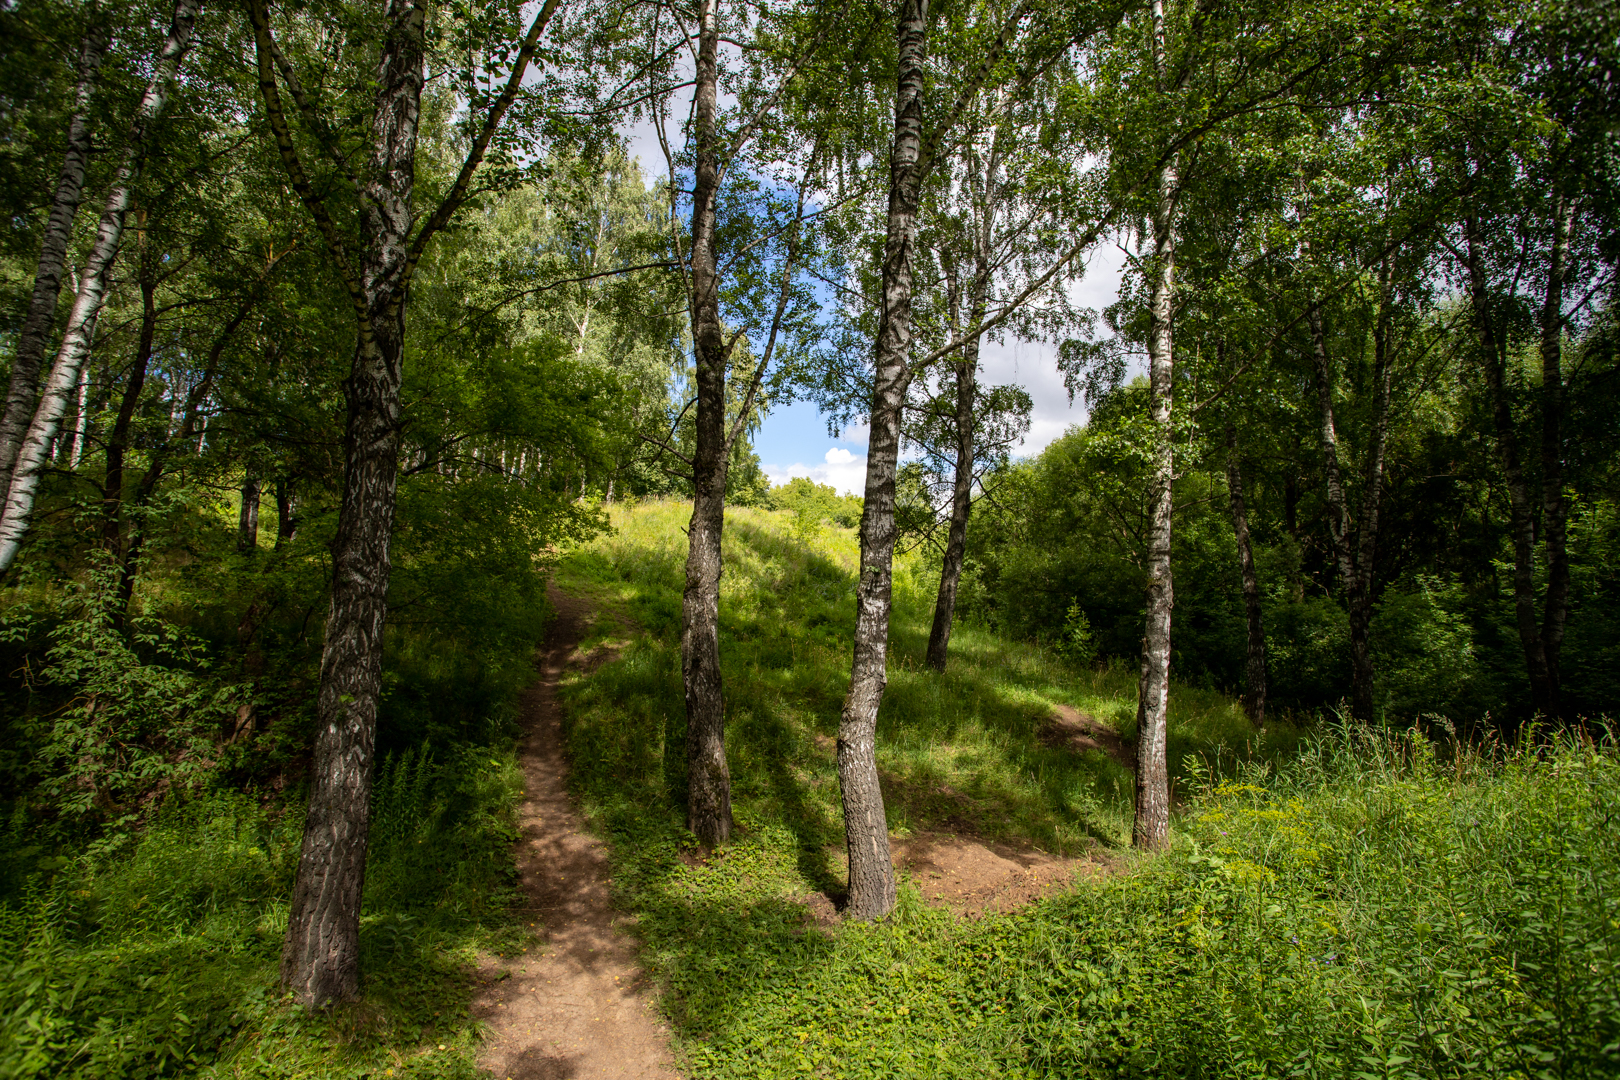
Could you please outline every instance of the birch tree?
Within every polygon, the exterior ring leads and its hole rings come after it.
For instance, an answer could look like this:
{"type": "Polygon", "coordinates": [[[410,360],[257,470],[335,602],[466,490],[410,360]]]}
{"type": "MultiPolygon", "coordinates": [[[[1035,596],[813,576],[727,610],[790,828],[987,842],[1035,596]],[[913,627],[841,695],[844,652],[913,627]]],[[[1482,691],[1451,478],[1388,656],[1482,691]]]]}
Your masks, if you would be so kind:
{"type": "Polygon", "coordinates": [[[816,158],[814,138],[797,148],[778,139],[764,139],[772,111],[843,20],[834,15],[811,16],[796,34],[793,13],[743,7],[728,15],[717,0],[698,0],[694,34],[688,34],[681,11],[655,7],[640,67],[652,82],[653,118],[668,169],[673,225],[682,163],[666,129],[668,102],[674,80],[673,54],[664,42],[694,40],[691,119],[688,129],[691,175],[688,255],[678,232],[671,236],[690,320],[693,366],[692,397],[664,440],[648,440],[682,465],[694,491],[682,607],[681,656],[686,708],[686,796],[688,829],[706,848],[721,845],[731,836],[730,779],[725,750],[719,612],[724,514],[728,474],[737,449],[778,379],[772,367],[807,305],[798,278],[806,257],[807,198],[816,158]],[[746,36],[751,17],[756,34],[754,70],[747,74],[734,115],[721,116],[722,26],[746,36]],[[753,199],[734,190],[756,169],[780,186],[783,168],[800,171],[774,198],[753,199]],[[672,442],[688,410],[692,411],[691,456],[680,453],[672,442]],[[744,153],[762,140],[771,145],[757,156],[744,153]],[[773,27],[788,45],[768,40],[773,27]],[[737,348],[747,337],[749,363],[737,348]]]}
{"type": "Polygon", "coordinates": [[[482,164],[520,93],[528,71],[558,4],[545,0],[524,29],[516,7],[491,5],[486,36],[454,43],[480,63],[462,82],[470,88],[466,155],[442,196],[424,214],[416,188],[422,101],[429,57],[429,7],[420,0],[391,0],[380,15],[371,99],[349,157],[328,140],[335,123],[320,112],[321,101],[307,94],[297,68],[278,44],[266,0],[249,3],[259,86],[269,127],[290,184],[313,221],[352,310],[356,340],[346,396],[345,462],[318,700],[319,721],[304,836],[281,961],[281,981],[311,1008],[353,998],[359,993],[359,917],[365,865],[372,767],[390,567],[389,548],[399,473],[401,398],[409,285],[428,245],[467,202],[482,164]],[[332,180],[317,187],[283,101],[284,86],[315,143],[325,149],[332,180]],[[357,211],[353,230],[341,224],[344,204],[337,194],[344,180],[357,211]]]}
{"type": "MultiPolygon", "coordinates": [[[[63,338],[44,389],[18,449],[0,519],[0,574],[11,568],[29,525],[41,474],[48,465],[51,446],[76,395],[81,369],[90,351],[95,320],[103,301],[150,132],[173,92],[182,59],[190,45],[200,0],[178,0],[170,27],[155,61],[154,70],[125,136],[121,161],[110,186],[89,257],[79,276],[79,284],[63,338]]],[[[6,415],[10,415],[12,402],[9,396],[6,415]]]]}
{"type": "Polygon", "coordinates": [[[67,260],[67,249],[79,206],[92,147],[90,108],[102,61],[109,44],[109,30],[104,24],[94,21],[86,30],[79,54],[72,111],[66,134],[66,147],[53,196],[34,276],[34,288],[18,333],[12,360],[10,384],[0,423],[0,492],[9,489],[14,466],[37,402],[39,372],[54,320],[67,260]]]}

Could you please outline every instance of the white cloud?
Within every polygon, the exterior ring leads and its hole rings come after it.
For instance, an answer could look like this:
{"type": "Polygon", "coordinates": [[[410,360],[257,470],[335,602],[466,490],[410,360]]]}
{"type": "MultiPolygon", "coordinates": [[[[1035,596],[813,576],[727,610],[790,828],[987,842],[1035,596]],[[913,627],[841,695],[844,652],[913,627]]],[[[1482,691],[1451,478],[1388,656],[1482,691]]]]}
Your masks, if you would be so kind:
{"type": "Polygon", "coordinates": [[[766,464],[761,467],[773,486],[780,486],[795,477],[807,477],[817,483],[829,485],[844,495],[859,495],[864,492],[867,458],[841,448],[834,448],[825,455],[826,463],[812,466],[799,463],[787,466],[766,464]]]}
{"type": "MultiPolygon", "coordinates": [[[[1018,384],[1029,392],[1032,402],[1031,429],[1014,454],[1019,457],[1037,455],[1069,428],[1085,421],[1087,413],[1082,400],[1071,401],[1058,366],[1056,342],[1026,342],[1010,339],[1000,343],[985,341],[980,350],[981,378],[985,385],[1018,384]]],[[[1071,286],[1070,297],[1079,305],[1100,310],[1117,298],[1125,256],[1117,245],[1105,242],[1092,252],[1085,278],[1071,286]]]]}

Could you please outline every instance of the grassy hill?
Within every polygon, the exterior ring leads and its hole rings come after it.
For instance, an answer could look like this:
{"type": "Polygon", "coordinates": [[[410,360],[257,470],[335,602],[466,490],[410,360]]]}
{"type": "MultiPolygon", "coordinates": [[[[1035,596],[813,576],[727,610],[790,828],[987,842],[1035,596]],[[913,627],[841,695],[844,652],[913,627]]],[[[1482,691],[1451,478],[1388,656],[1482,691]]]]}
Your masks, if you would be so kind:
{"type": "MultiPolygon", "coordinates": [[[[897,559],[888,684],[879,724],[879,756],[892,832],[953,826],[992,839],[1068,854],[1129,840],[1133,774],[1100,750],[1076,755],[1049,737],[1054,705],[1070,706],[1128,737],[1134,735],[1136,672],[1121,665],[1079,669],[1047,650],[1004,639],[970,623],[955,629],[949,671],[942,677],[923,667],[938,572],[914,555],[897,559]]],[[[853,530],[822,523],[809,529],[784,512],[728,510],[720,609],[734,798],[744,814],[786,825],[807,845],[842,842],[833,745],[848,678],[858,540],[853,530]]],[[[656,763],[659,745],[676,745],[684,709],[679,674],[678,640],[688,507],[679,503],[657,503],[615,514],[615,533],[565,560],[558,579],[565,589],[596,597],[604,612],[600,634],[620,634],[619,617],[640,630],[620,662],[594,676],[574,699],[583,716],[573,747],[588,773],[635,786],[634,799],[673,794],[685,761],[671,762],[668,774],[656,763]],[[612,723],[590,723],[597,710],[611,710],[612,723]]],[[[1270,755],[1298,743],[1298,731],[1274,723],[1264,737],[1255,732],[1234,701],[1213,691],[1176,686],[1170,707],[1170,760],[1182,779],[1194,758],[1270,755]]]]}
{"type": "Polygon", "coordinates": [[[1133,673],[1072,669],[1046,651],[963,626],[945,677],[921,668],[934,583],[918,559],[898,562],[889,687],[879,725],[879,758],[893,833],[938,829],[1057,852],[1120,852],[1113,873],[1078,877],[1068,893],[1017,912],[963,921],[904,881],[898,914],[884,925],[819,927],[806,916],[806,898],[840,888],[840,826],[832,741],[847,677],[856,541],[851,532],[758,510],[729,513],[721,610],[731,768],[740,837],[714,859],[702,859],[681,825],[679,619],[686,508],[656,504],[615,513],[616,532],[563,561],[560,584],[601,603],[597,640],[613,640],[619,658],[565,688],[575,785],[613,846],[619,899],[632,913],[681,1053],[696,1076],[1577,1076],[1613,1075],[1620,1062],[1620,857],[1620,776],[1612,743],[1528,739],[1523,750],[1437,746],[1419,733],[1251,731],[1234,704],[1208,691],[1174,688],[1170,752],[1183,803],[1171,854],[1139,861],[1118,849],[1128,832],[1130,774],[1100,750],[1080,754],[1046,736],[1055,705],[1068,705],[1131,735],[1133,673]]]}

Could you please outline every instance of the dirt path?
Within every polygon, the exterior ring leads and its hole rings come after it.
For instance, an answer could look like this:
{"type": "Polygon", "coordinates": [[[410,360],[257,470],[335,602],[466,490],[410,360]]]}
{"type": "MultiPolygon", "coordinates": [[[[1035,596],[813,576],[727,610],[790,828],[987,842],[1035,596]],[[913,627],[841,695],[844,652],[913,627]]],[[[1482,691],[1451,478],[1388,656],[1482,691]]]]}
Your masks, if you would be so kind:
{"type": "Polygon", "coordinates": [[[525,778],[524,800],[518,812],[521,837],[517,859],[526,912],[545,942],[517,958],[485,960],[477,973],[481,988],[474,1001],[475,1015],[489,1026],[482,1064],[498,1080],[549,1080],[609,1078],[679,1080],[670,1063],[667,1034],[656,1015],[630,940],[615,928],[622,915],[612,907],[608,857],[603,845],[592,837],[569,796],[556,690],[561,673],[582,661],[576,650],[590,620],[589,606],[552,588],[549,595],[558,613],[548,635],[539,679],[523,698],[520,762],[525,778]]]}

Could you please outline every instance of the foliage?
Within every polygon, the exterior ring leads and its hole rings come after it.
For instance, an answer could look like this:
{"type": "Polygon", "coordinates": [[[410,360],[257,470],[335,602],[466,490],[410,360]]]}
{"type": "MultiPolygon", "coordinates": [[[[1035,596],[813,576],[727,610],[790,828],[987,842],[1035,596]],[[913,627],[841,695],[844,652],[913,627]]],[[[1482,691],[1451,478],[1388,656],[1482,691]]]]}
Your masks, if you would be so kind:
{"type": "Polygon", "coordinates": [[[1097,650],[1089,619],[1077,600],[1071,601],[1065,614],[1061,637],[1057,646],[1058,651],[1073,663],[1080,666],[1089,665],[1096,657],[1097,650]]]}
{"type": "Polygon", "coordinates": [[[859,525],[863,501],[857,496],[841,496],[831,485],[819,484],[805,477],[792,477],[785,484],[772,487],[766,500],[766,509],[787,511],[793,518],[795,534],[806,540],[812,539],[824,521],[842,528],[853,528],[859,525]]]}
{"type": "MultiPolygon", "coordinates": [[[[1055,643],[1065,638],[1069,603],[1079,604],[1100,655],[1134,662],[1140,648],[1144,507],[1138,450],[1142,387],[1133,384],[1098,405],[1087,426],[1073,429],[1031,460],[1012,464],[999,476],[996,498],[981,509],[969,537],[969,563],[959,604],[965,614],[1018,637],[1055,643]]],[[[1495,525],[1488,534],[1458,525],[1452,534],[1436,538],[1430,507],[1454,500],[1460,515],[1489,496],[1478,485],[1489,463],[1470,473],[1442,462],[1484,452],[1477,442],[1465,447],[1436,430],[1426,446],[1408,445],[1416,468],[1453,470],[1434,486],[1414,487],[1395,479],[1383,513],[1381,544],[1396,549],[1386,564],[1395,577],[1378,585],[1369,635],[1376,672],[1375,701],[1380,714],[1400,723],[1431,713],[1468,723],[1512,715],[1523,678],[1508,568],[1484,573],[1476,560],[1487,552],[1506,554],[1507,536],[1495,525]]],[[[1281,461],[1247,476],[1250,527],[1260,587],[1272,703],[1297,710],[1330,710],[1350,696],[1349,617],[1338,595],[1323,516],[1307,531],[1301,503],[1321,509],[1320,495],[1300,491],[1297,461],[1281,461]]],[[[1211,454],[1178,477],[1173,545],[1176,601],[1173,666],[1181,679],[1233,692],[1243,683],[1245,630],[1236,545],[1226,502],[1224,454],[1211,454]]],[[[1612,590],[1606,555],[1613,502],[1602,497],[1577,503],[1572,518],[1572,605],[1563,663],[1582,709],[1602,715],[1615,651],[1598,643],[1612,590]]]]}
{"type": "Polygon", "coordinates": [[[1620,877],[1620,855],[1611,825],[1620,806],[1620,776],[1614,747],[1561,738],[1546,744],[1530,731],[1517,752],[1448,746],[1444,761],[1423,732],[1387,736],[1345,731],[1322,738],[1279,772],[1215,784],[1197,801],[1175,854],[1127,878],[1080,890],[1030,919],[1042,940],[1018,980],[1020,1040],[1046,1075],[1283,1075],[1428,1077],[1474,1075],[1602,1077],[1620,1065],[1620,1029],[1613,1010],[1620,987],[1620,933],[1609,913],[1620,877]]]}
{"type": "Polygon", "coordinates": [[[367,1004],[311,1017],[272,990],[302,825],[300,815],[241,794],[219,791],[169,801],[123,855],[85,854],[32,877],[0,915],[0,1077],[310,1077],[382,1075],[471,1078],[477,1035],[466,1005],[469,988],[462,966],[476,951],[520,949],[523,936],[506,910],[513,886],[511,806],[521,782],[511,753],[469,749],[443,761],[426,751],[400,753],[379,767],[361,940],[367,1004]]]}
{"type": "MultiPolygon", "coordinates": [[[[151,615],[139,614],[122,627],[118,571],[106,557],[97,557],[84,580],[71,582],[56,598],[55,622],[37,679],[66,693],[66,700],[37,738],[38,795],[57,822],[73,830],[96,827],[104,844],[124,841],[150,804],[168,790],[194,789],[207,781],[220,734],[233,731],[238,711],[248,705],[245,686],[222,683],[208,674],[209,663],[203,643],[184,629],[151,615]]],[[[10,609],[5,629],[9,641],[24,639],[36,615],[25,608],[10,609]]]]}
{"type": "MultiPolygon", "coordinates": [[[[903,882],[901,907],[887,923],[819,929],[806,919],[805,898],[841,887],[829,733],[837,723],[836,634],[821,642],[826,597],[848,589],[853,539],[829,529],[809,543],[793,538],[788,516],[737,512],[729,523],[724,621],[733,716],[727,731],[740,838],[710,859],[696,858],[663,766],[681,701],[673,638],[679,615],[678,507],[649,506],[616,517],[620,531],[562,564],[569,586],[622,605],[650,630],[612,663],[565,688],[576,787],[613,847],[616,895],[630,909],[688,1069],[696,1077],[850,1076],[1318,1076],[1607,1075],[1616,1066],[1620,939],[1609,909],[1620,882],[1620,763],[1614,747],[1526,734],[1519,749],[1433,744],[1425,734],[1329,730],[1278,756],[1241,747],[1242,717],[1229,701],[1215,717],[1188,709],[1199,692],[1178,688],[1171,701],[1172,757],[1188,795],[1172,852],[1155,860],[1109,853],[1066,894],[1017,913],[957,922],[903,882]]],[[[1107,669],[1083,677],[1039,652],[970,628],[945,680],[917,672],[927,627],[927,591],[907,596],[905,562],[879,759],[894,833],[939,826],[1056,850],[1108,850],[1125,836],[1128,774],[1111,763],[1047,750],[1030,737],[1046,701],[1069,701],[1117,723],[1130,715],[1131,674],[1107,669]],[[1092,835],[1052,828],[1066,818],[1092,835]]]]}

